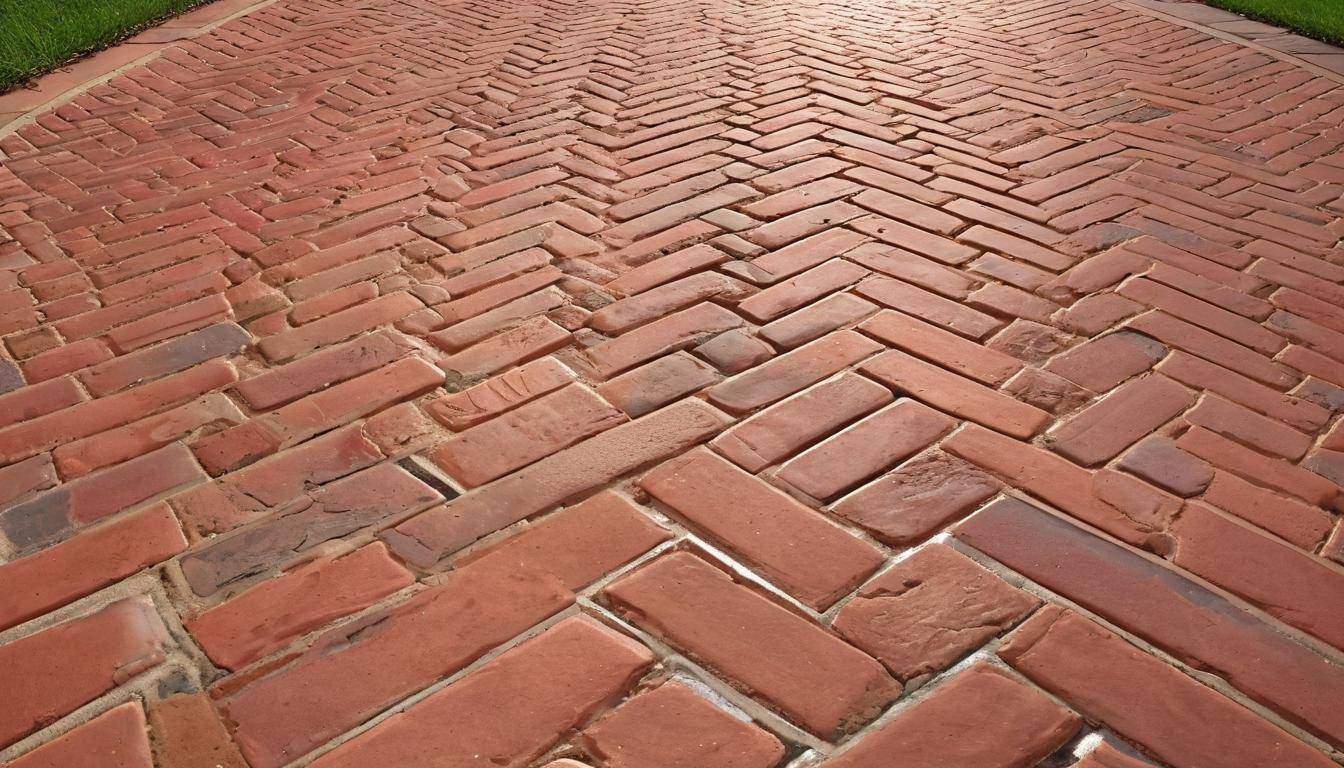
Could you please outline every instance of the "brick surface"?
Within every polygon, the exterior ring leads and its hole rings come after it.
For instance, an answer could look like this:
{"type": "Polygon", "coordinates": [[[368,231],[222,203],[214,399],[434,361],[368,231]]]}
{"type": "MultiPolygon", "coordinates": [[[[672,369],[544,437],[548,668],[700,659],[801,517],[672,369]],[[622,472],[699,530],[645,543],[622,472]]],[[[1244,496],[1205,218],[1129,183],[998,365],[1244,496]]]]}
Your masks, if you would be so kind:
{"type": "Polygon", "coordinates": [[[1344,751],[1344,626],[1338,617],[1344,544],[1344,89],[1329,48],[1186,3],[1003,0],[803,3],[375,0],[220,0],[0,98],[0,589],[2,763],[53,754],[76,766],[128,704],[159,766],[439,764],[495,766],[820,765],[1315,765],[1344,751]],[[1061,601],[1110,625],[1085,632],[1070,618],[1028,643],[1061,601]],[[1070,740],[1081,716],[1106,743],[1087,737],[1070,740]]]}
{"type": "Polygon", "coordinates": [[[11,768],[94,768],[100,766],[111,768],[152,768],[153,764],[143,711],[136,702],[128,702],[114,708],[69,732],[7,764],[11,768]]]}

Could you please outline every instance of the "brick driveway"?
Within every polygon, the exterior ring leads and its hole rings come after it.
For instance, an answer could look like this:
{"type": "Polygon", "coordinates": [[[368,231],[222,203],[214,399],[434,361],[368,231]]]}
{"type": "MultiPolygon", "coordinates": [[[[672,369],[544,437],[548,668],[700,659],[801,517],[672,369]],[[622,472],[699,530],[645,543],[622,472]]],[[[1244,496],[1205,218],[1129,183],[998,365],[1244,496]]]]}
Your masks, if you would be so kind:
{"type": "Polygon", "coordinates": [[[0,758],[16,768],[356,767],[901,768],[1329,768],[1344,746],[1344,257],[1344,77],[1125,3],[1024,0],[449,2],[444,0],[278,0],[113,77],[0,139],[0,758]]]}

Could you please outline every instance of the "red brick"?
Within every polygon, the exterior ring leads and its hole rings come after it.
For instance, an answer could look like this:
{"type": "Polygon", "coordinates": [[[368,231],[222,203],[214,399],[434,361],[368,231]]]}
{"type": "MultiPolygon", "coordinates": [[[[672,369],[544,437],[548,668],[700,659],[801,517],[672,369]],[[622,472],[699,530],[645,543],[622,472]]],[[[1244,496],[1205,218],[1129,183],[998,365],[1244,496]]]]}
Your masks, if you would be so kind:
{"type": "Polygon", "coordinates": [[[261,374],[238,382],[234,388],[254,410],[264,411],[291,401],[334,384],[374,370],[394,360],[406,351],[406,345],[400,344],[391,331],[377,331],[366,336],[316,352],[300,360],[267,370],[261,374]]]}
{"type": "Polygon", "coordinates": [[[1283,389],[1291,386],[1297,382],[1284,368],[1267,358],[1247,348],[1159,311],[1152,311],[1127,322],[1126,327],[1157,339],[1166,344],[1230,369],[1271,387],[1283,389]]]}
{"type": "Polygon", "coordinates": [[[743,373],[710,388],[707,393],[709,401],[733,414],[741,414],[775,402],[820,381],[883,349],[880,345],[852,331],[840,331],[826,336],[747,372],[743,373]]]}
{"type": "Polygon", "coordinates": [[[1304,549],[1314,550],[1329,533],[1334,519],[1322,510],[1255,485],[1229,472],[1215,470],[1212,482],[1202,496],[1202,500],[1263,528],[1304,549]]]}
{"type": "Polygon", "coordinates": [[[631,417],[638,417],[719,381],[720,377],[708,366],[685,352],[676,352],[609,380],[597,388],[602,397],[614,404],[631,417]]]}
{"type": "Polygon", "coordinates": [[[0,396],[0,427],[29,421],[88,400],[88,396],[82,392],[73,378],[65,377],[15,389],[0,396]]]}
{"type": "Polygon", "coordinates": [[[790,349],[818,338],[832,331],[858,321],[878,310],[876,305],[850,293],[838,293],[767,324],[761,328],[759,333],[762,338],[779,347],[790,349]]]}
{"type": "Polygon", "coordinates": [[[0,468],[0,505],[6,505],[25,498],[31,494],[54,486],[59,480],[50,456],[43,454],[0,468]]]}
{"type": "Polygon", "coordinates": [[[208,697],[198,694],[176,694],[148,703],[148,718],[154,737],[154,754],[159,768],[249,768],[233,744],[208,697]]]}
{"type": "Polygon", "coordinates": [[[892,545],[902,546],[918,542],[934,534],[949,522],[961,518],[999,491],[1000,484],[972,465],[938,450],[915,458],[844,498],[832,507],[833,513],[864,529],[877,538],[892,545]]]}
{"type": "Polygon", "coordinates": [[[373,543],[337,559],[323,558],[263,583],[185,623],[201,646],[217,665],[229,669],[238,669],[278,648],[299,635],[366,607],[414,582],[414,576],[391,559],[382,543],[373,543]]]}
{"type": "Polygon", "coordinates": [[[1283,424],[1255,413],[1245,408],[1212,395],[1205,395],[1196,407],[1185,414],[1185,420],[1260,451],[1290,460],[1297,460],[1303,457],[1313,442],[1311,437],[1283,424]]]}
{"type": "Polygon", "coordinates": [[[882,557],[878,550],[836,527],[814,512],[706,450],[698,449],[659,466],[639,482],[651,495],[699,530],[736,552],[746,564],[814,608],[823,609],[856,586],[881,563],[882,557]],[[725,508],[722,499],[733,498],[735,503],[725,508]]]}
{"type": "Polygon", "coordinates": [[[936,543],[916,551],[863,586],[854,599],[844,604],[831,625],[845,638],[883,663],[897,679],[905,682],[921,675],[941,672],[1012,625],[1039,606],[1040,600],[1015,588],[950,547],[936,543]]]}
{"type": "Polygon", "coordinates": [[[232,365],[225,361],[213,360],[195,368],[109,396],[86,402],[0,429],[0,464],[12,463],[65,443],[122,425],[151,414],[182,403],[210,391],[224,387],[236,380],[237,374],[232,365]]]}
{"type": "Polygon", "coordinates": [[[935,363],[988,386],[997,387],[1023,368],[1022,363],[1014,357],[969,341],[950,332],[891,310],[884,310],[860,325],[860,330],[878,338],[890,346],[935,363]]]}
{"type": "Polygon", "coordinates": [[[573,336],[570,332],[545,317],[536,317],[504,332],[480,342],[440,361],[439,366],[447,373],[447,385],[451,388],[463,388],[499,371],[522,364],[555,351],[569,344],[573,336]]]}
{"type": "Polygon", "coordinates": [[[739,328],[720,333],[693,348],[693,353],[707,361],[725,374],[730,375],[743,371],[761,364],[773,357],[775,353],[771,347],[745,330],[739,328]]]}
{"type": "Polygon", "coordinates": [[[744,321],[732,312],[711,303],[702,303],[666,316],[587,350],[586,354],[604,379],[652,359],[698,343],[710,335],[743,325],[744,321]]]}
{"type": "Polygon", "coordinates": [[[864,363],[860,370],[898,391],[925,402],[937,409],[980,423],[1015,437],[1029,438],[1053,420],[1049,414],[970,380],[898,351],[892,350],[864,363]]]}
{"type": "Polygon", "coordinates": [[[1051,605],[1027,622],[1000,649],[999,654],[1018,670],[1077,709],[1084,716],[1103,723],[1176,768],[1240,768],[1251,765],[1331,766],[1331,760],[1239,705],[1073,612],[1051,605]]]}
{"type": "Polygon", "coordinates": [[[1284,545],[1218,514],[1203,504],[1189,503],[1171,529],[1178,545],[1172,559],[1176,564],[1248,600],[1276,618],[1316,636],[1336,647],[1344,647],[1344,620],[1334,608],[1344,596],[1344,575],[1296,549],[1284,545]]]}
{"type": "Polygon", "coordinates": [[[765,323],[813,301],[851,285],[869,274],[867,269],[841,259],[834,259],[770,287],[740,302],[737,307],[738,311],[759,323],[765,323]]]}
{"type": "Polygon", "coordinates": [[[606,498],[571,508],[524,531],[483,556],[442,576],[435,584],[404,603],[338,628],[316,639],[306,653],[293,664],[246,687],[223,704],[227,714],[238,726],[235,737],[254,768],[284,764],[357,724],[390,703],[457,670],[532,625],[572,603],[574,590],[654,545],[666,534],[615,499],[606,498]]]}
{"type": "Polygon", "coordinates": [[[143,714],[137,702],[127,702],[113,708],[78,727],[6,764],[7,768],[154,768],[143,714]]]}
{"type": "Polygon", "coordinates": [[[22,365],[24,376],[29,382],[34,384],[83,369],[109,359],[114,356],[104,343],[96,339],[84,339],[54,349],[26,360],[22,365]]]}
{"type": "Polygon", "coordinates": [[[884,387],[860,376],[846,372],[779,403],[744,421],[713,440],[711,446],[750,472],[755,473],[790,456],[800,448],[881,407],[893,399],[891,393],[884,387]]]}
{"type": "Polygon", "coordinates": [[[548,288],[521,297],[490,310],[453,324],[441,330],[429,334],[426,338],[435,345],[449,352],[457,352],[500,332],[510,330],[538,316],[567,306],[567,297],[560,289],[548,288]]]}
{"type": "Polygon", "coordinates": [[[1018,442],[984,429],[969,425],[943,442],[943,449],[1001,476],[1012,485],[1040,498],[1069,514],[1128,543],[1162,552],[1170,549],[1170,540],[1164,529],[1180,507],[1180,500],[1128,476],[1107,470],[1094,473],[1083,469],[1045,450],[1018,442]]]}
{"type": "Polygon", "coordinates": [[[828,499],[891,467],[922,449],[953,428],[953,420],[916,402],[902,399],[853,425],[799,455],[782,467],[777,476],[782,481],[816,499],[828,499]]]}
{"type": "Polygon", "coordinates": [[[403,291],[398,291],[336,313],[289,331],[262,339],[257,345],[269,361],[280,362],[313,351],[321,347],[345,340],[365,331],[393,322],[423,307],[422,303],[410,294],[403,291]]]}
{"type": "Polygon", "coordinates": [[[225,395],[216,393],[178,407],[56,448],[52,454],[61,473],[67,478],[77,477],[98,469],[128,461],[203,430],[222,429],[242,423],[246,419],[240,410],[225,395]]]}
{"type": "Polygon", "coordinates": [[[1121,295],[1164,311],[1266,355],[1272,356],[1285,346],[1285,340],[1271,330],[1253,321],[1157,282],[1143,278],[1134,278],[1121,285],[1118,291],[1121,295]]]}
{"type": "Polygon", "coordinates": [[[469,428],[521,404],[560,388],[573,381],[576,377],[562,362],[548,357],[525,364],[461,391],[429,401],[425,409],[436,419],[457,431],[469,428]]]}
{"type": "Polygon", "coordinates": [[[381,764],[429,768],[446,760],[466,764],[479,761],[482,754],[498,765],[524,765],[540,757],[553,743],[605,706],[619,699],[655,660],[650,650],[588,618],[574,617],[565,620],[512,649],[454,683],[388,719],[312,763],[319,768],[341,768],[381,764]],[[524,699],[531,703],[523,709],[516,707],[524,699]]]}
{"type": "Polygon", "coordinates": [[[967,306],[964,302],[951,300],[902,281],[881,277],[875,277],[864,281],[855,288],[856,292],[866,298],[973,340],[983,339],[1003,326],[1004,322],[967,306]]]}
{"type": "Polygon", "coordinates": [[[731,302],[750,293],[751,289],[740,281],[714,272],[702,272],[676,280],[609,304],[594,312],[589,323],[590,327],[605,335],[616,335],[703,301],[712,300],[731,302]]]}
{"type": "Polygon", "coordinates": [[[779,763],[784,755],[784,745],[771,734],[720,709],[686,685],[673,680],[636,696],[586,729],[581,737],[587,751],[612,768],[771,768],[779,763]]]}
{"type": "Polygon", "coordinates": [[[1158,365],[1158,371],[1193,388],[1199,388],[1214,392],[1232,401],[1267,415],[1303,432],[1314,432],[1325,423],[1329,415],[1327,410],[1309,401],[1274,390],[1232,371],[1199,358],[1178,351],[1174,352],[1158,365]]]}
{"type": "Polygon", "coordinates": [[[901,764],[910,768],[942,768],[947,765],[962,768],[1030,768],[1063,745],[1081,728],[1081,718],[1040,692],[993,666],[982,662],[962,672],[935,688],[929,695],[861,739],[851,748],[826,763],[832,768],[875,768],[890,765],[891,755],[900,755],[901,764]]]}
{"type": "Polygon", "coordinates": [[[1269,457],[1199,427],[1194,427],[1177,439],[1178,447],[1202,458],[1220,468],[1225,469],[1257,484],[1286,493],[1313,504],[1338,511],[1344,510],[1344,489],[1332,482],[1301,467],[1280,459],[1269,457]]]}
{"type": "Polygon", "coordinates": [[[0,608],[0,629],[5,629],[55,609],[184,551],[188,545],[175,518],[166,503],[160,503],[84,532],[30,556],[12,560],[0,566],[0,587],[8,597],[0,608]]]}
{"type": "Polygon", "coordinates": [[[602,594],[616,611],[694,657],[809,730],[827,739],[854,730],[869,720],[901,692],[901,687],[875,660],[843,642],[820,627],[733,580],[728,574],[689,553],[677,552],[665,556],[606,587],[602,594]]]}
{"type": "Polygon", "coordinates": [[[1152,768],[1152,764],[1123,752],[1104,741],[1096,743],[1095,748],[1090,751],[1075,764],[1077,768],[1152,768]]]}
{"type": "Polygon", "coordinates": [[[104,518],[182,486],[206,480],[205,475],[192,459],[190,451],[180,444],[172,444],[159,450],[105,471],[64,484],[33,499],[0,512],[0,527],[11,542],[22,550],[52,542],[72,530],[104,518]]]}
{"type": "Polygon", "coordinates": [[[615,294],[633,295],[700,270],[711,268],[728,260],[728,256],[708,245],[700,244],[688,247],[645,263],[624,273],[604,286],[615,294]]]}
{"type": "Polygon", "coordinates": [[[688,399],[616,427],[541,460],[506,478],[412,519],[383,534],[391,547],[401,558],[424,567],[487,534],[586,493],[636,469],[680,453],[720,431],[732,421],[727,416],[698,400],[688,399]]]}
{"type": "Polygon", "coordinates": [[[274,508],[293,500],[311,484],[325,483],[376,463],[384,458],[381,452],[363,433],[358,425],[349,425],[284,451],[210,484],[201,486],[174,498],[184,522],[196,534],[220,533],[257,518],[274,508]]]}
{"type": "Polygon", "coordinates": [[[1096,393],[1105,393],[1124,381],[1148,370],[1166,354],[1166,348],[1159,343],[1139,334],[1126,331],[1117,331],[1097,338],[1064,352],[1050,360],[1045,369],[1096,393]]]}
{"type": "Polygon", "coordinates": [[[112,348],[119,354],[125,354],[157,342],[200,329],[226,319],[231,311],[229,303],[221,294],[212,294],[203,298],[180,305],[116,327],[106,333],[106,337],[112,348]]]}
{"type": "Polygon", "coordinates": [[[91,393],[100,397],[136,384],[190,368],[213,358],[233,355],[243,350],[251,342],[251,336],[240,327],[231,323],[222,323],[165,342],[161,344],[110,360],[82,373],[79,377],[91,393]]]}
{"type": "Polygon", "coordinates": [[[1215,471],[1207,462],[1181,450],[1171,438],[1154,435],[1143,440],[1126,452],[1118,466],[1160,487],[1183,497],[1193,496],[1205,490],[1213,479],[1215,471]]]}
{"type": "MultiPolygon", "coordinates": [[[[955,536],[1031,580],[1153,644],[1189,665],[1225,679],[1229,684],[1285,718],[1338,744],[1344,734],[1344,713],[1335,705],[1344,689],[1344,670],[1229,600],[1170,569],[1016,500],[999,500],[954,529],[955,536]]],[[[1101,689],[1113,690],[1108,682],[1101,689]]]]}
{"type": "Polygon", "coordinates": [[[148,598],[138,597],[120,601],[96,612],[0,646],[0,684],[6,692],[7,705],[0,709],[0,744],[8,745],[30,733],[48,725],[95,698],[163,662],[171,639],[148,598]]]}
{"type": "Polygon", "coordinates": [[[1153,374],[1131,381],[1050,431],[1050,447],[1080,465],[1095,466],[1113,458],[1130,445],[1158,428],[1194,404],[1195,398],[1184,387],[1160,375],[1153,374]]]}
{"type": "Polygon", "coordinates": [[[465,431],[453,439],[439,445],[429,457],[464,486],[470,488],[493,480],[628,420],[623,414],[584,385],[576,383],[527,403],[512,411],[465,431]]]}

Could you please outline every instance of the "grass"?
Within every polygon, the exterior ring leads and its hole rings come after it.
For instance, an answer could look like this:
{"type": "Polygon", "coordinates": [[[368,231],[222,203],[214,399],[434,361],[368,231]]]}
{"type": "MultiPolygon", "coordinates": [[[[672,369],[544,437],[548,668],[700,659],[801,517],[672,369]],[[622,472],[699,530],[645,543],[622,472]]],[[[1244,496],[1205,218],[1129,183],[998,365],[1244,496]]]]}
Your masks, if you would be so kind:
{"type": "Polygon", "coordinates": [[[1338,45],[1344,45],[1344,0],[1206,0],[1211,4],[1268,23],[1288,28],[1302,35],[1338,45]]]}
{"type": "Polygon", "coordinates": [[[0,0],[0,93],[34,76],[52,70],[79,56],[108,46],[162,18],[200,4],[205,0],[0,0]]]}

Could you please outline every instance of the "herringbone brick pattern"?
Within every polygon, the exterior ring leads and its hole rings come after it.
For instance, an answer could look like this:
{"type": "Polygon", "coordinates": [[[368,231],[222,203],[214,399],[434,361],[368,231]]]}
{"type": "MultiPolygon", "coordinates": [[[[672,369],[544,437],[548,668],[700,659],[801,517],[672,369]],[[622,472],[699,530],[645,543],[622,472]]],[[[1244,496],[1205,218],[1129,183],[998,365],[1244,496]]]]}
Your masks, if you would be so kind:
{"type": "Polygon", "coordinates": [[[1291,63],[1109,1],[911,2],[280,0],[112,78],[0,141],[0,759],[37,766],[512,766],[1249,768],[1335,766],[1344,748],[1344,426],[1344,85],[1291,63]]]}

